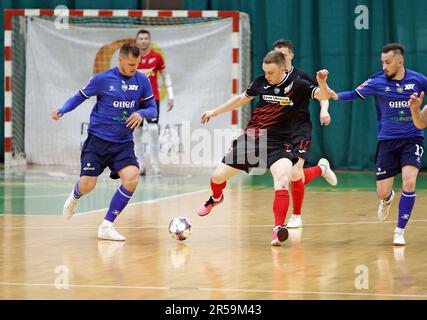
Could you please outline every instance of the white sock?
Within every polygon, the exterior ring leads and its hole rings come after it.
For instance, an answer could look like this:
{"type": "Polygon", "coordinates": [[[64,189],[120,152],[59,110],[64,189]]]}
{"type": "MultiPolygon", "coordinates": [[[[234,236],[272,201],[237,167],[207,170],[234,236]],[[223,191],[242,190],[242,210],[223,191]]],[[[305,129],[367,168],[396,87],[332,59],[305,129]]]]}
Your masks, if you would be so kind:
{"type": "Polygon", "coordinates": [[[113,226],[113,223],[109,221],[104,219],[101,226],[107,228],[105,227],[109,227],[113,226]]]}
{"type": "Polygon", "coordinates": [[[405,229],[404,229],[397,227],[396,226],[395,232],[398,233],[403,234],[405,229]]]}

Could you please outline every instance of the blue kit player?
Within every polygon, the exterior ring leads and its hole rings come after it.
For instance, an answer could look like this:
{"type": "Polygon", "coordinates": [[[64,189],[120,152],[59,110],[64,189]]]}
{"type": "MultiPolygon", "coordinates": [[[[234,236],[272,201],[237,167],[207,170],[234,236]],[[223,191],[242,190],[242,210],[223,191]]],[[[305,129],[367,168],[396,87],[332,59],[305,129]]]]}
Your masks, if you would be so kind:
{"type": "Polygon", "coordinates": [[[424,134],[422,130],[414,125],[409,106],[409,100],[412,94],[427,91],[427,78],[421,74],[405,68],[404,63],[404,47],[396,42],[383,47],[381,57],[383,70],[373,75],[355,90],[336,94],[333,99],[348,101],[358,98],[365,100],[367,96],[374,95],[377,112],[378,141],[376,155],[377,194],[380,200],[378,211],[378,219],[382,221],[388,217],[391,204],[395,195],[393,188],[394,177],[402,172],[402,192],[399,203],[398,216],[398,223],[394,233],[393,245],[405,245],[404,230],[413,210],[416,195],[415,188],[417,176],[422,163],[424,134]]]}
{"type": "Polygon", "coordinates": [[[98,238],[109,240],[124,241],[125,237],[119,234],[113,227],[113,222],[125,207],[135,191],[139,180],[139,165],[134,151],[133,130],[141,124],[144,118],[157,118],[157,110],[150,82],[146,75],[137,72],[139,62],[140,50],[135,45],[125,44],[119,50],[118,67],[93,75],[88,84],[72,97],[66,101],[62,107],[52,112],[52,119],[57,120],[80,105],[84,101],[94,95],[98,99],[91,112],[87,138],[82,147],[80,180],[76,184],[71,194],[64,204],[63,213],[67,220],[74,215],[76,206],[82,196],[92,191],[96,185],[98,176],[108,167],[111,171],[110,178],[115,179],[120,178],[122,183],[113,196],[108,210],[102,223],[98,229],[98,238]],[[138,110],[142,99],[147,108],[138,110]]]}

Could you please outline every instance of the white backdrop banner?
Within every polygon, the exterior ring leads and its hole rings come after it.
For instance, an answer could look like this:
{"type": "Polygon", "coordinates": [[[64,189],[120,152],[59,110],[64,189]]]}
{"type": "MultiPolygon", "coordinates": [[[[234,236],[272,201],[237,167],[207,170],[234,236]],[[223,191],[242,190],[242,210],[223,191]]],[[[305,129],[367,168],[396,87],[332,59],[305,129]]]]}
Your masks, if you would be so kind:
{"type": "MultiPolygon", "coordinates": [[[[70,25],[69,29],[57,30],[53,22],[38,18],[32,18],[28,25],[26,60],[25,150],[28,162],[43,165],[75,165],[79,163],[81,146],[87,135],[86,131],[90,113],[96,101],[94,96],[58,121],[50,120],[51,112],[60,106],[86,84],[94,72],[99,72],[117,65],[118,49],[122,43],[135,38],[137,31],[142,28],[146,28],[151,32],[153,45],[163,54],[173,83],[175,106],[172,111],[167,112],[167,96],[162,97],[160,116],[161,163],[183,164],[201,166],[212,166],[220,161],[236,132],[231,132],[231,114],[227,113],[216,117],[206,127],[199,124],[202,112],[216,107],[231,97],[232,61],[232,27],[230,19],[184,25],[155,26],[131,28],[121,28],[79,27],[70,25]]],[[[136,129],[135,134],[136,151],[140,156],[142,145],[148,141],[148,133],[141,134],[142,129],[136,129]]]]}

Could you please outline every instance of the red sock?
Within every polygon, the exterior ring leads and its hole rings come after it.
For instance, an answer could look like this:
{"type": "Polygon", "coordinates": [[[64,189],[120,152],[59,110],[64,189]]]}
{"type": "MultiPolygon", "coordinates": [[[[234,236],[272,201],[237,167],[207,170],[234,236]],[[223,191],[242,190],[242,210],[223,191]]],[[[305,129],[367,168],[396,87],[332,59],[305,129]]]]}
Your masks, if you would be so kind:
{"type": "Polygon", "coordinates": [[[320,176],[321,176],[322,172],[321,167],[318,165],[316,166],[304,169],[305,180],[304,184],[307,184],[314,179],[320,176]]]}
{"type": "Polygon", "coordinates": [[[214,183],[211,178],[211,180],[210,183],[213,195],[212,193],[212,196],[213,198],[218,199],[222,196],[222,192],[223,190],[226,186],[226,181],[222,182],[224,183],[218,184],[214,183]]]}
{"type": "Polygon", "coordinates": [[[304,197],[305,188],[304,184],[301,178],[300,180],[292,182],[291,183],[291,190],[293,206],[293,214],[298,215],[302,214],[301,213],[302,206],[304,197]]]}
{"type": "Polygon", "coordinates": [[[273,210],[275,218],[275,226],[283,226],[285,222],[287,212],[289,205],[289,195],[288,190],[276,190],[275,192],[275,196],[273,206],[273,210]]]}

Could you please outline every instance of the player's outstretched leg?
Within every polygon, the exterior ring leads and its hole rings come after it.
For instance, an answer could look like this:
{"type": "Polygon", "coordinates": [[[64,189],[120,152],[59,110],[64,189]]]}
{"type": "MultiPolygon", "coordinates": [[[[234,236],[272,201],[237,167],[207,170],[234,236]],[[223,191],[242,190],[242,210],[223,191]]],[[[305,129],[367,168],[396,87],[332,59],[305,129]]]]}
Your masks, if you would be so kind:
{"type": "Polygon", "coordinates": [[[241,170],[232,167],[223,163],[220,163],[213,173],[211,179],[210,183],[212,194],[207,201],[203,202],[197,210],[197,214],[200,216],[206,216],[211,212],[212,208],[220,204],[224,201],[223,191],[226,186],[226,181],[232,176],[240,172],[241,170]]]}
{"type": "Polygon", "coordinates": [[[78,182],[76,183],[74,188],[70,195],[64,204],[63,209],[63,216],[68,220],[75,214],[75,210],[82,196],[92,191],[96,184],[97,177],[82,176],[78,182]]]}
{"type": "Polygon", "coordinates": [[[301,217],[302,206],[304,198],[305,191],[305,187],[304,183],[302,179],[303,172],[303,168],[305,160],[300,157],[298,161],[292,168],[292,175],[291,188],[292,200],[293,214],[289,219],[286,225],[287,228],[301,228],[303,225],[301,217]]]}
{"type": "Polygon", "coordinates": [[[318,162],[318,167],[319,165],[322,171],[322,173],[321,174],[330,185],[335,186],[337,185],[337,178],[335,174],[330,167],[330,164],[328,160],[324,158],[321,158],[318,162]]]}

